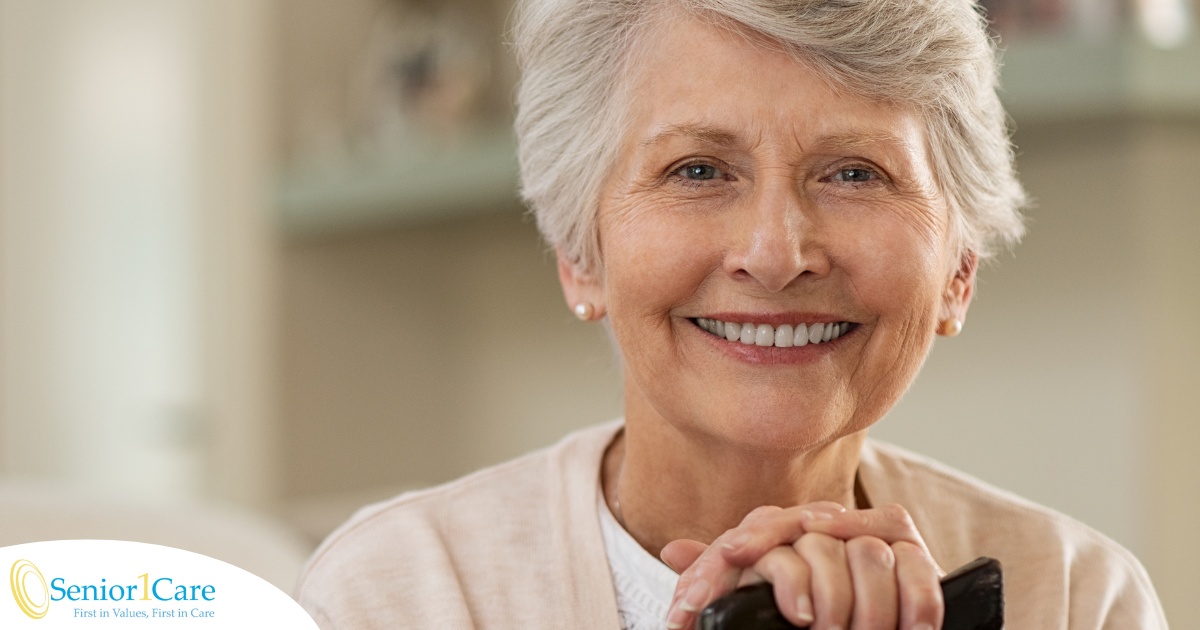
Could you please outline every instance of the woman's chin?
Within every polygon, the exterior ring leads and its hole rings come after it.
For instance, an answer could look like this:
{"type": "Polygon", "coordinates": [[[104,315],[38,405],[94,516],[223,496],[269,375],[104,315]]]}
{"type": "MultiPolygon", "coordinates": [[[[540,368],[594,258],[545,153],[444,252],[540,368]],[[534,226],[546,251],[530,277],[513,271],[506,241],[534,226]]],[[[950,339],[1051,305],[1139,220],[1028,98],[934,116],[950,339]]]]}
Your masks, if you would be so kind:
{"type": "Polygon", "coordinates": [[[703,431],[726,447],[761,454],[792,456],[814,449],[851,432],[843,421],[833,421],[828,417],[817,418],[789,412],[766,413],[752,411],[725,416],[725,421],[709,421],[703,431]]]}

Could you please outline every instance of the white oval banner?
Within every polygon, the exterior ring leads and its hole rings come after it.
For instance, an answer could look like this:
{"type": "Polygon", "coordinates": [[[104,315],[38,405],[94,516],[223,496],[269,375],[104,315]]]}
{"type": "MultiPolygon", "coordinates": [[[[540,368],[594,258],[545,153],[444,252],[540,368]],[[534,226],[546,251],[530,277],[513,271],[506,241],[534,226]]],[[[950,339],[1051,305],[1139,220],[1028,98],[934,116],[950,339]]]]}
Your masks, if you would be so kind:
{"type": "Polygon", "coordinates": [[[292,598],[268,582],[240,568],[206,556],[174,548],[134,542],[91,540],[73,540],[32,543],[0,548],[0,570],[7,574],[7,587],[0,587],[0,628],[182,628],[254,628],[317,629],[316,624],[292,598]]]}

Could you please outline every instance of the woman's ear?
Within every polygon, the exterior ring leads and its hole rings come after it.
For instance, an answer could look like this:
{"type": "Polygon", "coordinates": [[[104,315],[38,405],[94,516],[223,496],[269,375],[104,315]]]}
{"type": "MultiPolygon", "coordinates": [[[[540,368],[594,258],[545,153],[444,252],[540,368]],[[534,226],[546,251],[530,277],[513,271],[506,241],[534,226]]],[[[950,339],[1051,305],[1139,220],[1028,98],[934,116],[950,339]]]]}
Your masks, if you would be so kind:
{"type": "Polygon", "coordinates": [[[560,248],[556,248],[558,274],[568,308],[579,318],[585,320],[594,320],[604,318],[605,310],[603,284],[598,274],[586,271],[576,262],[569,259],[560,248]]]}
{"type": "Polygon", "coordinates": [[[961,257],[958,266],[950,278],[944,293],[940,309],[938,333],[947,336],[954,336],[960,331],[964,322],[974,291],[979,258],[975,252],[967,250],[961,257]]]}

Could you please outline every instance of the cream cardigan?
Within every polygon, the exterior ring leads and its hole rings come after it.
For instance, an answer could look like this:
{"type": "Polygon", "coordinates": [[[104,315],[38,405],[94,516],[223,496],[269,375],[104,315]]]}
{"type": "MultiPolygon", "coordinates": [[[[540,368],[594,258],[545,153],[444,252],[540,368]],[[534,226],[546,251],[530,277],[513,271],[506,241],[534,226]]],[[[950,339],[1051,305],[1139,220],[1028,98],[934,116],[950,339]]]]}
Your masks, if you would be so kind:
{"type": "MultiPolygon", "coordinates": [[[[619,629],[615,596],[597,513],[598,478],[602,453],[622,424],[616,421],[575,432],[554,446],[435,488],[407,494],[363,509],[325,541],[310,560],[299,584],[298,599],[323,630],[509,628],[515,629],[619,629]]],[[[1130,553],[1102,535],[1069,518],[982,483],[933,461],[869,439],[862,453],[859,475],[872,504],[899,503],[907,508],[940,566],[952,569],[982,555],[998,558],[1005,568],[1007,629],[1162,629],[1168,627],[1146,572],[1130,553]]]]}

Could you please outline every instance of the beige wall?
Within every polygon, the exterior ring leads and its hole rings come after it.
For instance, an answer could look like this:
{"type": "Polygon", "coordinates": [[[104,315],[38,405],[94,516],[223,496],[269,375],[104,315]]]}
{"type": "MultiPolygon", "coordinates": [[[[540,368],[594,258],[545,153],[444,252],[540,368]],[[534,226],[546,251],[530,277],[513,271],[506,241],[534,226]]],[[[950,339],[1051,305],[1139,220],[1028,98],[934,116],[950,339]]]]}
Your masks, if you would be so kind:
{"type": "Polygon", "coordinates": [[[287,495],[295,497],[381,485],[408,485],[440,482],[550,443],[568,430],[620,414],[618,379],[601,328],[579,325],[564,306],[551,262],[532,227],[514,206],[495,215],[468,221],[290,242],[285,249],[283,295],[283,414],[287,421],[287,495]]]}
{"type": "Polygon", "coordinates": [[[1195,319],[1200,310],[1200,194],[1195,175],[1200,172],[1200,123],[1192,120],[1184,124],[1168,121],[1147,125],[1135,140],[1132,179],[1137,182],[1138,214],[1145,219],[1137,233],[1145,259],[1139,314],[1140,327],[1148,341],[1142,352],[1145,405],[1137,423],[1146,446],[1143,493],[1146,498],[1145,559],[1166,606],[1169,618],[1180,628],[1200,623],[1200,602],[1196,569],[1200,564],[1200,539],[1196,534],[1200,520],[1200,334],[1195,319]]]}

